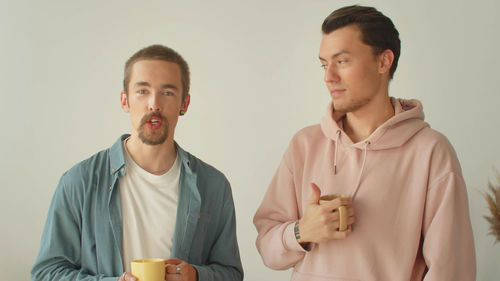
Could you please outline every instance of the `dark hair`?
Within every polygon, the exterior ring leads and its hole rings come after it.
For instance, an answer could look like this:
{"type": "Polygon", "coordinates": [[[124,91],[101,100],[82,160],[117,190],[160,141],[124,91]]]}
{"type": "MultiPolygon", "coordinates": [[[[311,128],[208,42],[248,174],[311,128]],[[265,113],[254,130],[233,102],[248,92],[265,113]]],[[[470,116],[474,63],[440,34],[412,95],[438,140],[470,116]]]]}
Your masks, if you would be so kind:
{"type": "Polygon", "coordinates": [[[140,50],[128,59],[125,65],[123,85],[125,93],[128,95],[128,86],[130,79],[132,68],[135,62],[143,60],[161,60],[175,63],[180,67],[182,86],[183,90],[182,95],[182,101],[189,92],[190,84],[190,74],[188,65],[184,59],[174,50],[168,47],[161,45],[151,45],[140,50]]]}
{"type": "Polygon", "coordinates": [[[390,69],[390,78],[392,78],[397,67],[398,61],[400,54],[400,44],[399,33],[390,18],[384,15],[373,7],[367,7],[355,5],[353,6],[347,6],[333,11],[324,21],[322,25],[322,30],[323,34],[328,34],[339,28],[354,24],[358,26],[361,32],[361,40],[366,44],[372,46],[375,55],[378,55],[389,48],[394,54],[394,60],[390,69]]]}

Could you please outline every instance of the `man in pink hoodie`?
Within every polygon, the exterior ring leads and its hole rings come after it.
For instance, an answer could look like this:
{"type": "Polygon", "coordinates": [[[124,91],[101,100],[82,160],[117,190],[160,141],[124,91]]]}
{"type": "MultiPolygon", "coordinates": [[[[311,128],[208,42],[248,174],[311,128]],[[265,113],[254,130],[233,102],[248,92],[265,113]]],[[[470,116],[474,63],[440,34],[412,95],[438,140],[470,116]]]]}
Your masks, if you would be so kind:
{"type": "Polygon", "coordinates": [[[390,19],[372,7],[350,6],[336,10],[327,17],[322,26],[323,35],[319,52],[319,59],[325,71],[324,79],[332,100],[321,123],[301,130],[293,137],[262,202],[254,217],[254,222],[258,232],[257,247],[266,265],[271,268],[281,270],[294,267],[291,280],[318,281],[322,280],[403,281],[423,280],[428,281],[464,281],[475,280],[476,270],[475,253],[465,185],[456,153],[445,136],[434,130],[425,121],[420,101],[398,99],[389,96],[388,87],[396,69],[400,51],[399,33],[390,19]],[[345,206],[348,214],[347,230],[339,231],[339,206],[345,206]],[[325,194],[343,194],[348,196],[319,205],[319,197],[325,194]]]}

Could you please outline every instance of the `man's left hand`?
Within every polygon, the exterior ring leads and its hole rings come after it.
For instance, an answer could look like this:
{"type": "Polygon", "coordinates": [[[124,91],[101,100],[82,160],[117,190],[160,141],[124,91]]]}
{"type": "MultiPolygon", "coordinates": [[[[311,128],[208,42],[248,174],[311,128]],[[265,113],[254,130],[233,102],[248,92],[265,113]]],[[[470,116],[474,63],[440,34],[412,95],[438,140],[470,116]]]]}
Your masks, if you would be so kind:
{"type": "Polygon", "coordinates": [[[197,273],[196,269],[184,261],[177,259],[169,259],[164,262],[170,265],[166,267],[166,281],[197,281],[197,273]]]}

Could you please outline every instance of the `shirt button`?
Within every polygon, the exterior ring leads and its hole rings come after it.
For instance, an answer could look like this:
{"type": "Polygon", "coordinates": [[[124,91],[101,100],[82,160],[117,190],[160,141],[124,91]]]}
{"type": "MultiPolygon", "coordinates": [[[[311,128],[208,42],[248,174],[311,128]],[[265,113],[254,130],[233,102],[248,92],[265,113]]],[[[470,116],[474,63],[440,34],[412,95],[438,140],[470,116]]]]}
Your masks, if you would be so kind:
{"type": "Polygon", "coordinates": [[[112,189],[112,186],[109,186],[109,191],[113,190],[112,189]]]}

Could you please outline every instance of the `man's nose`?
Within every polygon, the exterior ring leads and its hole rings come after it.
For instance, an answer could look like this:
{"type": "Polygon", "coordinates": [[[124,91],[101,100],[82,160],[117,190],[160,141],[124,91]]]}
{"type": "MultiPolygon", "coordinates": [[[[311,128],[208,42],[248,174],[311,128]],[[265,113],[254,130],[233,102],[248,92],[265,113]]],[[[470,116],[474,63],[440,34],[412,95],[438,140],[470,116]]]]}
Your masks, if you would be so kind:
{"type": "Polygon", "coordinates": [[[335,83],[340,81],[340,77],[337,70],[335,66],[328,66],[325,70],[324,78],[325,82],[333,82],[335,83]]]}
{"type": "Polygon", "coordinates": [[[150,95],[149,100],[149,111],[160,111],[159,100],[158,94],[155,92],[154,92],[150,95]]]}

